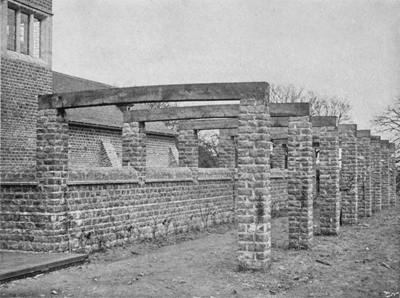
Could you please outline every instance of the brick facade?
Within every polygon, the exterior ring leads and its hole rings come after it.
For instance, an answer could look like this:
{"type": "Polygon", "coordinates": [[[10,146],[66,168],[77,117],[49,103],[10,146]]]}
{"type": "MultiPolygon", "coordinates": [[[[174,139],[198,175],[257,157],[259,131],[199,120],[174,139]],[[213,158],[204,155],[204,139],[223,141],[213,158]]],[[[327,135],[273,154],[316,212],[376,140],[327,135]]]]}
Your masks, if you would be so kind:
{"type": "Polygon", "coordinates": [[[51,93],[52,87],[52,78],[51,71],[47,68],[35,64],[17,60],[7,59],[3,57],[1,61],[1,155],[0,168],[7,166],[31,166],[35,165],[36,147],[36,131],[37,107],[37,95],[42,94],[51,93]]]}

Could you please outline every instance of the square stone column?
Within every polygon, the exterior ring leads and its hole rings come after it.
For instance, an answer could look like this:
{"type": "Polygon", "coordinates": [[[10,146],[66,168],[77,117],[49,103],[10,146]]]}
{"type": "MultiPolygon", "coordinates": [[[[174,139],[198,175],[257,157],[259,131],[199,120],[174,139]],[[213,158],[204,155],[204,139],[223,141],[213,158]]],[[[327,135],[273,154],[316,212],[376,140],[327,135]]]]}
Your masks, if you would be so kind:
{"type": "Polygon", "coordinates": [[[357,141],[356,135],[357,125],[351,124],[343,124],[339,126],[339,135],[342,151],[342,157],[341,180],[340,186],[341,194],[341,200],[342,224],[357,224],[358,218],[358,185],[357,181],[358,169],[358,164],[357,141]]]}
{"type": "Polygon", "coordinates": [[[320,202],[321,200],[320,218],[321,234],[326,235],[338,235],[340,230],[340,191],[339,187],[340,181],[339,152],[339,136],[337,127],[321,127],[320,132],[320,151],[319,156],[320,186],[320,202]]]}
{"type": "Polygon", "coordinates": [[[381,202],[381,175],[381,153],[380,136],[371,136],[371,162],[372,172],[371,170],[372,176],[371,183],[372,189],[371,187],[372,207],[372,212],[375,213],[380,211],[382,207],[381,202]]]}
{"type": "Polygon", "coordinates": [[[358,148],[358,218],[369,217],[372,215],[371,192],[371,153],[370,134],[370,130],[357,130],[358,148]]]}
{"type": "Polygon", "coordinates": [[[396,165],[396,151],[395,144],[393,143],[389,143],[390,167],[390,205],[392,206],[396,205],[397,199],[396,188],[397,190],[396,183],[396,178],[397,174],[396,165]]]}
{"type": "Polygon", "coordinates": [[[302,249],[307,249],[312,247],[313,237],[313,200],[314,172],[313,159],[314,151],[312,145],[312,126],[309,115],[302,117],[290,117],[288,132],[288,204],[289,226],[289,248],[302,249]]]}
{"type": "Polygon", "coordinates": [[[387,140],[381,140],[381,188],[382,194],[381,192],[382,198],[381,196],[382,209],[388,209],[390,204],[390,167],[389,169],[390,161],[390,157],[389,150],[388,145],[389,147],[389,141],[387,140]]]}
{"type": "Polygon", "coordinates": [[[146,165],[146,145],[145,122],[131,122],[129,123],[124,123],[122,133],[122,166],[130,166],[134,168],[138,172],[139,178],[143,180],[145,175],[146,165]]]}
{"type": "Polygon", "coordinates": [[[235,161],[236,147],[234,137],[226,133],[226,130],[222,129],[220,129],[220,135],[218,148],[219,150],[219,154],[218,161],[219,167],[224,168],[234,168],[235,166],[235,161]]]}
{"type": "Polygon", "coordinates": [[[271,238],[271,226],[270,222],[271,216],[270,173],[270,137],[269,133],[270,117],[266,99],[261,99],[250,98],[240,100],[239,120],[238,130],[239,134],[238,139],[238,192],[237,213],[239,245],[238,253],[239,269],[265,270],[270,264],[271,238]]]}
{"type": "Polygon", "coordinates": [[[198,139],[196,130],[179,130],[178,142],[177,147],[179,155],[179,167],[198,167],[198,139]]]}
{"type": "Polygon", "coordinates": [[[44,228],[42,244],[34,243],[37,245],[36,250],[50,251],[63,251],[67,250],[68,244],[68,238],[64,220],[67,209],[66,199],[66,195],[68,188],[67,184],[68,172],[68,145],[69,139],[68,124],[62,111],[52,109],[39,111],[37,123],[37,144],[36,167],[36,174],[38,185],[38,197],[41,204],[33,204],[38,207],[36,216],[41,218],[44,228]]]}

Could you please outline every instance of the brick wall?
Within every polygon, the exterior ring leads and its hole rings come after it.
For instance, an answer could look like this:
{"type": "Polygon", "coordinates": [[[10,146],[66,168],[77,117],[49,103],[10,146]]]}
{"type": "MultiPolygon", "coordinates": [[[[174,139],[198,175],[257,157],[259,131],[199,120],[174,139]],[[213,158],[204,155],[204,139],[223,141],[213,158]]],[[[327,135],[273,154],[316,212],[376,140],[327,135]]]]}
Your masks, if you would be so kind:
{"type": "MultiPolygon", "coordinates": [[[[70,142],[69,158],[70,166],[75,167],[94,167],[105,166],[101,160],[102,150],[101,141],[107,141],[113,145],[121,162],[122,160],[122,130],[116,129],[110,129],[98,127],[92,127],[75,124],[69,124],[70,136],[70,142]]],[[[149,134],[146,138],[146,151],[147,155],[146,159],[146,163],[148,167],[158,166],[163,167],[167,167],[177,163],[173,159],[177,159],[177,151],[175,143],[175,138],[166,136],[149,134]],[[173,153],[171,157],[171,152],[173,153]]]]}
{"type": "Polygon", "coordinates": [[[69,163],[71,167],[78,167],[82,166],[89,167],[97,167],[102,165],[101,160],[101,141],[105,140],[113,145],[120,159],[121,159],[122,143],[122,130],[116,130],[96,127],[89,127],[69,124],[69,131],[70,136],[69,145],[70,145],[69,152],[69,163]]]}
{"type": "Polygon", "coordinates": [[[63,208],[57,211],[47,213],[50,202],[43,204],[40,188],[32,178],[24,178],[19,183],[3,182],[0,188],[3,199],[1,208],[0,249],[10,249],[44,251],[89,251],[103,245],[109,246],[139,239],[179,232],[233,220],[235,206],[234,175],[229,169],[147,168],[145,182],[141,184],[137,173],[131,166],[121,168],[99,168],[70,170],[64,199],[58,202],[58,206],[63,208]]]}
{"type": "Polygon", "coordinates": [[[287,187],[287,170],[281,169],[271,169],[271,181],[270,185],[271,189],[271,208],[272,212],[282,211],[287,210],[287,202],[288,198],[287,187]]]}
{"type": "Polygon", "coordinates": [[[0,167],[11,165],[16,166],[27,166],[35,164],[36,144],[37,95],[42,94],[51,93],[52,87],[52,75],[49,69],[27,62],[2,58],[1,62],[1,160],[0,167]]]}

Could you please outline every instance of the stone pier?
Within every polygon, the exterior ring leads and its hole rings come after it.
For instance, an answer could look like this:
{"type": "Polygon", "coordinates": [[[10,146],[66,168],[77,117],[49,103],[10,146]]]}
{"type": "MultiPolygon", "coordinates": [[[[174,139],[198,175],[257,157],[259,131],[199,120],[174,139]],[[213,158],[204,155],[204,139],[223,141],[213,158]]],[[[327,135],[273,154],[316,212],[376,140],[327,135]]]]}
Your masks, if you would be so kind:
{"type": "Polygon", "coordinates": [[[271,260],[270,254],[271,248],[271,223],[270,225],[271,211],[270,178],[270,137],[269,133],[270,119],[267,102],[264,98],[259,99],[251,98],[240,100],[239,120],[238,130],[239,134],[238,139],[238,194],[237,211],[239,246],[238,254],[239,268],[242,269],[265,270],[270,264],[271,260]]]}
{"type": "Polygon", "coordinates": [[[314,183],[313,179],[314,175],[313,157],[314,151],[312,145],[312,127],[309,116],[301,117],[290,117],[288,132],[288,205],[289,227],[289,248],[302,249],[308,249],[312,247],[313,237],[313,189],[314,183]]]}
{"type": "Polygon", "coordinates": [[[338,127],[321,127],[319,136],[320,142],[319,168],[320,174],[320,197],[321,205],[320,218],[321,234],[326,235],[338,235],[340,228],[340,191],[339,187],[340,179],[339,156],[339,142],[338,127]]]}
{"type": "Polygon", "coordinates": [[[369,217],[372,215],[371,192],[371,153],[370,134],[370,130],[357,130],[358,148],[358,218],[369,217]]]}
{"type": "Polygon", "coordinates": [[[55,109],[40,111],[37,123],[37,145],[36,174],[38,185],[38,202],[32,202],[32,206],[37,206],[37,212],[34,217],[41,218],[41,224],[43,227],[43,232],[42,236],[46,240],[39,249],[46,251],[64,251],[68,245],[68,239],[67,230],[65,226],[67,206],[66,201],[68,170],[68,146],[69,140],[68,123],[64,117],[63,112],[55,109]]]}
{"type": "Polygon", "coordinates": [[[339,126],[339,135],[342,151],[341,184],[340,182],[341,198],[341,202],[342,224],[357,224],[358,218],[358,188],[357,177],[358,164],[357,151],[357,140],[356,135],[357,125],[351,124],[343,124],[339,126]]]}
{"type": "Polygon", "coordinates": [[[196,130],[181,130],[180,128],[179,132],[177,148],[179,153],[179,167],[198,167],[198,138],[196,130]]]}
{"type": "Polygon", "coordinates": [[[380,136],[371,136],[371,162],[372,172],[371,170],[372,176],[371,183],[372,189],[371,193],[372,199],[372,212],[374,213],[378,212],[382,209],[381,198],[381,181],[382,177],[381,170],[381,153],[380,136]]]}
{"type": "Polygon", "coordinates": [[[273,152],[271,156],[271,164],[273,168],[276,168],[285,169],[286,164],[287,146],[283,141],[278,140],[276,141],[274,140],[273,148],[273,152]]]}
{"type": "Polygon", "coordinates": [[[395,144],[393,143],[389,143],[390,166],[390,205],[392,206],[396,205],[397,199],[396,188],[396,178],[397,174],[396,165],[396,155],[395,144]]]}
{"type": "Polygon", "coordinates": [[[382,209],[388,209],[390,204],[390,180],[389,182],[390,176],[390,157],[389,150],[388,145],[389,147],[389,141],[387,140],[381,140],[381,193],[381,197],[382,209]]]}
{"type": "Polygon", "coordinates": [[[235,167],[235,161],[236,147],[235,143],[234,136],[232,136],[224,129],[220,129],[219,150],[218,166],[222,168],[231,168],[235,167]]]}
{"type": "Polygon", "coordinates": [[[146,174],[146,145],[145,122],[132,122],[128,123],[124,123],[122,133],[122,166],[130,166],[134,168],[138,173],[142,182],[146,174]]]}

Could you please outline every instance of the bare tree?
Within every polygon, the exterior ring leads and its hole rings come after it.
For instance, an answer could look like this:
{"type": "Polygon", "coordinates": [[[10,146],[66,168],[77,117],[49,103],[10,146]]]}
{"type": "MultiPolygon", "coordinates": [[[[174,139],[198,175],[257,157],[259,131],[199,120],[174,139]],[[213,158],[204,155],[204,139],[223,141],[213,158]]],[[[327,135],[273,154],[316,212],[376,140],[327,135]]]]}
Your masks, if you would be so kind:
{"type": "Polygon", "coordinates": [[[271,102],[278,103],[310,102],[311,106],[311,115],[316,116],[337,116],[339,124],[350,120],[350,112],[352,108],[347,98],[343,98],[335,96],[329,96],[317,94],[313,91],[306,91],[305,88],[292,85],[276,85],[272,84],[270,88],[270,98],[271,102]]]}

